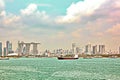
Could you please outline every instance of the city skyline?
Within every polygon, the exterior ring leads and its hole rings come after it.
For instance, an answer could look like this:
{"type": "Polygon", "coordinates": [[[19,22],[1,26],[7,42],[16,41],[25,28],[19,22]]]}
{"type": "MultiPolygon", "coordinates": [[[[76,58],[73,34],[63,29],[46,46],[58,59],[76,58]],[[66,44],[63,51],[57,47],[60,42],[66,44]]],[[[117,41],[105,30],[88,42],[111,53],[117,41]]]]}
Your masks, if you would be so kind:
{"type": "Polygon", "coordinates": [[[71,43],[76,43],[83,47],[87,44],[89,43],[94,44],[102,44],[106,45],[107,50],[117,50],[120,45],[120,14],[120,4],[119,6],[120,1],[118,0],[112,1],[114,0],[67,0],[63,1],[59,0],[55,1],[45,0],[38,1],[40,0],[1,0],[0,3],[0,32],[1,32],[0,36],[0,40],[3,44],[2,43],[3,47],[5,46],[4,43],[8,40],[12,42],[13,48],[15,50],[17,46],[17,43],[20,39],[20,41],[31,42],[40,42],[41,44],[40,48],[38,48],[43,50],[47,49],[51,49],[64,48],[70,49],[71,47],[71,43]]]}

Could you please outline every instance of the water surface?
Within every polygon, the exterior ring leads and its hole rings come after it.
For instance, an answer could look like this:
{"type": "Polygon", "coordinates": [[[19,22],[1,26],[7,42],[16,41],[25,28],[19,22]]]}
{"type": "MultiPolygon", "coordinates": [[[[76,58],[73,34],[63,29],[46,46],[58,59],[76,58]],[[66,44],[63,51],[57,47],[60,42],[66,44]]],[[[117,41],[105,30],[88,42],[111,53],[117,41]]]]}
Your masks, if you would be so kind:
{"type": "Polygon", "coordinates": [[[4,60],[0,60],[0,80],[120,80],[120,59],[118,58],[114,59],[110,58],[102,58],[84,59],[81,58],[77,60],[58,60],[55,58],[18,58],[16,59],[4,60]]]}

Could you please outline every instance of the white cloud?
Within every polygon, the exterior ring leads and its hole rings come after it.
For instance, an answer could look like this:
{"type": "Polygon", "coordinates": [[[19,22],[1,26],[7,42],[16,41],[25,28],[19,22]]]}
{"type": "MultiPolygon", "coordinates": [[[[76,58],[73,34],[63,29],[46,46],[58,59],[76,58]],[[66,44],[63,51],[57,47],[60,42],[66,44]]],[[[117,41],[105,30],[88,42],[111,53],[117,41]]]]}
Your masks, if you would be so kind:
{"type": "Polygon", "coordinates": [[[6,11],[1,11],[0,14],[0,16],[5,17],[6,15],[6,11]]]}
{"type": "Polygon", "coordinates": [[[3,24],[7,26],[11,25],[15,25],[16,26],[15,24],[18,24],[15,22],[19,22],[20,18],[20,16],[12,15],[10,15],[8,16],[3,19],[3,24]]]}
{"type": "Polygon", "coordinates": [[[38,19],[37,18],[41,17],[41,19],[47,19],[48,17],[48,16],[45,11],[39,11],[38,9],[38,5],[36,4],[30,3],[32,4],[29,4],[27,8],[23,9],[20,10],[21,14],[23,17],[27,17],[27,19],[29,15],[29,19],[32,18],[33,19],[34,18],[38,19]]]}
{"type": "Polygon", "coordinates": [[[3,0],[0,0],[0,8],[4,8],[5,5],[3,0]]]}
{"type": "Polygon", "coordinates": [[[37,5],[35,4],[30,4],[26,9],[22,9],[21,12],[21,14],[25,15],[29,15],[34,13],[34,11],[35,13],[37,9],[37,5]]]}
{"type": "Polygon", "coordinates": [[[115,8],[120,8],[120,0],[115,0],[115,4],[113,6],[117,7],[115,8]]]}
{"type": "Polygon", "coordinates": [[[82,34],[82,29],[78,29],[76,30],[71,33],[72,36],[76,38],[80,38],[82,34]]]}
{"type": "Polygon", "coordinates": [[[70,7],[67,8],[66,16],[62,16],[58,17],[57,22],[62,23],[66,23],[77,22],[79,20],[81,20],[79,19],[83,16],[88,16],[92,14],[93,14],[93,12],[97,9],[106,1],[108,0],[91,0],[93,1],[89,0],[83,0],[85,1],[80,1],[76,3],[72,3],[70,6],[70,7]]]}
{"type": "Polygon", "coordinates": [[[112,35],[120,36],[120,24],[118,24],[114,25],[111,29],[110,27],[106,32],[112,35]]]}

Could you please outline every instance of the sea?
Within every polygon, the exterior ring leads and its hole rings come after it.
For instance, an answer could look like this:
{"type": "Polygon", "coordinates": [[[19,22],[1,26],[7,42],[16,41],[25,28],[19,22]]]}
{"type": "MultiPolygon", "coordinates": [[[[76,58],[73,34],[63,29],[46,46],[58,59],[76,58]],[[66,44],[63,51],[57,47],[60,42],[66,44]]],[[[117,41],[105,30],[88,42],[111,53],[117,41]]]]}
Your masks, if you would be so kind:
{"type": "Polygon", "coordinates": [[[98,58],[86,59],[80,58],[76,60],[59,60],[56,58],[11,58],[8,60],[0,60],[0,80],[120,80],[120,58],[98,58]]]}

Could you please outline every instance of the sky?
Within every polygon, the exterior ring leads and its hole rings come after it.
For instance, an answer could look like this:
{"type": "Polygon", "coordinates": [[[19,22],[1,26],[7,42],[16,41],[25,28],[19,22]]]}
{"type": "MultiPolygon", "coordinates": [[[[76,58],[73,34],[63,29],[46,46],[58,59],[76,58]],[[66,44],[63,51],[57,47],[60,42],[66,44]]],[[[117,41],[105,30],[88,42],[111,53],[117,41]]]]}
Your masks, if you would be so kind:
{"type": "Polygon", "coordinates": [[[4,46],[6,41],[8,40],[12,42],[14,51],[17,47],[17,43],[18,41],[31,42],[40,42],[41,44],[39,50],[50,49],[50,50],[60,48],[66,49],[70,49],[72,43],[76,43],[76,45],[82,48],[89,43],[93,45],[96,45],[103,44],[106,46],[106,50],[117,50],[120,45],[120,14],[120,0],[63,0],[14,0],[0,0],[0,41],[3,42],[3,46],[4,46]]]}

